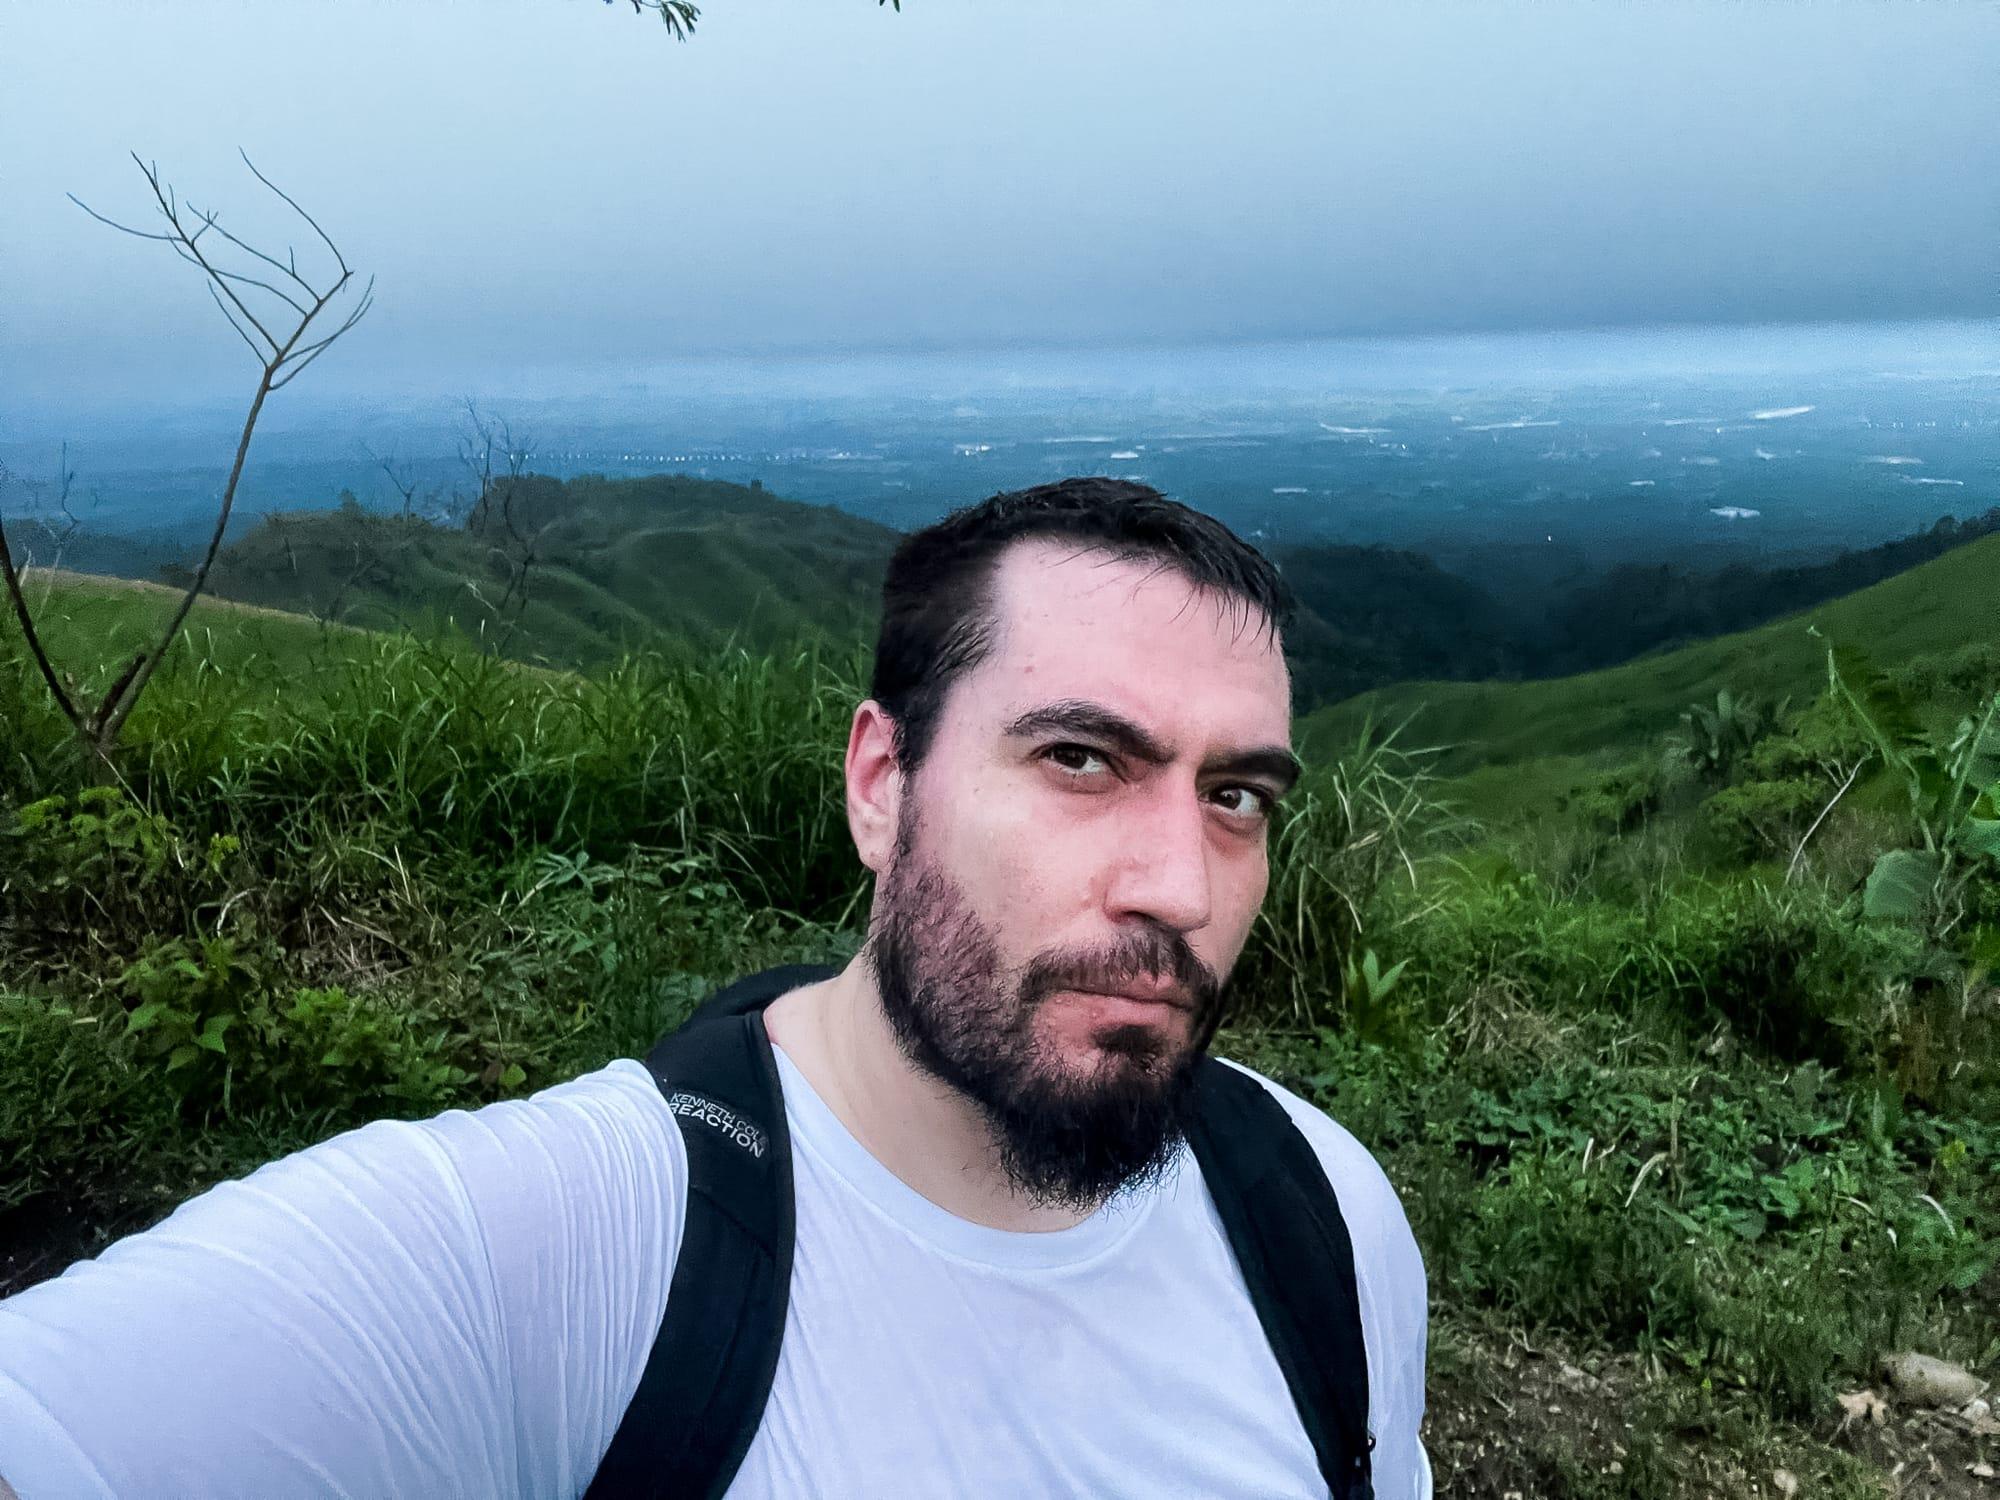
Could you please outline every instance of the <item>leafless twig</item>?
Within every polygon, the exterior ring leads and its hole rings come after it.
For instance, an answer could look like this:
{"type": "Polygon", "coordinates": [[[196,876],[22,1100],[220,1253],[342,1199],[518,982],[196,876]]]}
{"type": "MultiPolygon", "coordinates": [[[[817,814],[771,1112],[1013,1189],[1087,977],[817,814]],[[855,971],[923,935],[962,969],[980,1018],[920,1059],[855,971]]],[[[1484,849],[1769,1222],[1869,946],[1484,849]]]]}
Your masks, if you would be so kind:
{"type": "Polygon", "coordinates": [[[353,292],[354,274],[337,245],[313,217],[242,154],[250,174],[308,225],[335,265],[317,281],[299,270],[297,252],[288,247],[282,259],[247,243],[221,226],[219,213],[183,202],[154,165],[134,155],[164,229],[141,229],[104,215],[72,195],[72,200],[95,220],[138,238],[166,244],[180,258],[199,269],[219,310],[259,361],[260,376],[242,426],[207,548],[178,604],[155,642],[132,657],[95,704],[85,705],[65,690],[36,629],[0,525],[0,572],[24,635],[57,703],[90,750],[107,762],[129,715],[177,637],[205,584],[226,532],[257,421],[269,396],[289,383],[360,321],[372,304],[373,280],[353,292]]]}

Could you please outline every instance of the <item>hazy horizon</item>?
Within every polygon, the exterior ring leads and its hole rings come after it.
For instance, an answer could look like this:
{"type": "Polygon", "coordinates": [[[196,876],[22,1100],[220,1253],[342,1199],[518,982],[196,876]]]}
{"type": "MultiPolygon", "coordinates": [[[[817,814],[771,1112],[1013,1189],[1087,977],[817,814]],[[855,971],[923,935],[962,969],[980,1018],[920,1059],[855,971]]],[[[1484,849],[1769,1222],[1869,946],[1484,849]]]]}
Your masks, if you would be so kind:
{"type": "Polygon", "coordinates": [[[1008,348],[1028,364],[1060,364],[1063,350],[1493,332],[1992,317],[2000,226],[2000,133],[1991,129],[2000,26],[1985,7],[1688,3],[1243,4],[1218,25],[1187,3],[1108,0],[1087,10],[1034,0],[980,10],[912,0],[900,15],[861,0],[714,0],[687,46],[626,7],[539,0],[466,5],[378,1],[30,4],[0,17],[0,43],[17,64],[0,104],[10,211],[0,226],[0,373],[12,407],[236,398],[248,361],[187,266],[90,221],[63,197],[142,223],[145,185],[124,154],[136,145],[188,196],[256,235],[277,227],[234,151],[239,144],[325,222],[357,268],[379,275],[375,314],[294,390],[300,397],[496,387],[549,372],[569,384],[687,359],[892,358],[1008,348]]]}

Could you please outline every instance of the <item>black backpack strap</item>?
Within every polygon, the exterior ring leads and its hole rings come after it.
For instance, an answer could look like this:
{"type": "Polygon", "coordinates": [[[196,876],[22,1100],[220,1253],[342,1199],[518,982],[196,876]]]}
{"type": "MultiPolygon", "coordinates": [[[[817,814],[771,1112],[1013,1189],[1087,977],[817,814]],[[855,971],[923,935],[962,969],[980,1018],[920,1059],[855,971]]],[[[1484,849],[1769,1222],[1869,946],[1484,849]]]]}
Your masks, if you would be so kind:
{"type": "Polygon", "coordinates": [[[1188,1138],[1268,1339],[1294,1400],[1334,1500],[1372,1500],[1368,1375],[1352,1244],[1338,1201],[1316,1153],[1276,1098],[1255,1078],[1210,1057],[1200,1066],[1188,1138]]]}
{"type": "Polygon", "coordinates": [[[717,993],[681,1028],[658,1043],[646,1061],[681,1128],[689,1164],[685,1228],[662,1323],[634,1395],[585,1494],[588,1500],[718,1500],[731,1483],[758,1429],[774,1377],[787,1314],[795,1228],[790,1146],[779,1076],[761,1011],[777,994],[833,975],[831,969],[795,965],[750,977],[717,993]]]}

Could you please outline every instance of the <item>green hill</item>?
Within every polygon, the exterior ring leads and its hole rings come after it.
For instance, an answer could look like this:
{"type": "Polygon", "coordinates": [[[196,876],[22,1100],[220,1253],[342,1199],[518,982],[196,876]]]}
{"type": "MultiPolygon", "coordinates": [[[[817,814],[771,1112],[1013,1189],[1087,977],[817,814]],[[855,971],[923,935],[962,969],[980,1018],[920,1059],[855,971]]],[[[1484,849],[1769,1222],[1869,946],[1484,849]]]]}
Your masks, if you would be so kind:
{"type": "MultiPolygon", "coordinates": [[[[811,638],[859,640],[872,634],[882,571],[900,533],[837,509],[790,503],[757,489],[675,475],[613,481],[589,475],[566,482],[532,475],[505,481],[459,526],[364,511],[359,505],[275,514],[223,550],[209,582],[215,596],[382,631],[447,624],[512,656],[568,666],[592,666],[669,638],[702,646],[731,636],[755,649],[811,638]]],[[[1482,677],[1516,670],[1517,656],[1500,643],[1518,628],[1489,595],[1417,555],[1378,547],[1314,546],[1287,550],[1279,560],[1302,605],[1288,640],[1300,704],[1328,703],[1376,684],[1434,673],[1482,677]]]]}
{"type": "Polygon", "coordinates": [[[595,665],[666,636],[702,644],[730,637],[760,648],[810,637],[852,638],[869,629],[881,573],[898,533],[840,511],[780,500],[756,489],[674,475],[610,481],[590,475],[566,482],[529,476],[501,483],[463,527],[365,512],[358,506],[274,515],[223,551],[209,580],[215,596],[375,629],[445,623],[514,655],[570,665],[595,665]]]}
{"type": "Polygon", "coordinates": [[[1378,546],[1315,544],[1284,549],[1273,555],[1300,605],[1285,642],[1292,671],[1294,702],[1302,712],[1385,683],[1431,677],[1474,679],[1517,674],[1525,664],[1519,643],[1524,623],[1482,587],[1448,572],[1421,554],[1378,546]]]}
{"type": "Polygon", "coordinates": [[[1722,687],[1767,698],[1810,696],[1824,680],[1827,642],[1853,643],[1886,667],[2000,640],[2000,535],[1981,539],[1880,583],[1765,626],[1580,676],[1529,682],[1413,682],[1377,689],[1308,715],[1300,729],[1307,749],[1325,752],[1354,740],[1365,722],[1396,722],[1414,714],[1412,741],[1452,746],[1439,766],[1449,774],[1558,756],[1594,756],[1630,750],[1670,728],[1689,703],[1709,699],[1722,687]]]}

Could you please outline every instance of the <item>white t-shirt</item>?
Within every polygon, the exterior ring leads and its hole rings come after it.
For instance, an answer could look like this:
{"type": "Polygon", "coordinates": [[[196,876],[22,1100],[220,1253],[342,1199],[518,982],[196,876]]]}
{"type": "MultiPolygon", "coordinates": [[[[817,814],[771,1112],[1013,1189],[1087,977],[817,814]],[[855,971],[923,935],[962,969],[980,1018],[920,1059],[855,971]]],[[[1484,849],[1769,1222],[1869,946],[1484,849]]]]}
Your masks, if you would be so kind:
{"type": "MultiPolygon", "coordinates": [[[[626,1060],[527,1098],[414,1123],[376,1122],[190,1199],[158,1226],[0,1304],[0,1471],[25,1500],[83,1497],[577,1497],[589,1481],[635,1388],[664,1311],[686,1207],[683,1137],[646,1069],[626,1060]]],[[[798,1229],[789,1313],[774,1390],[729,1500],[877,1497],[1322,1496],[1327,1490],[1197,1169],[1185,1148],[1158,1190],[1107,1206],[1073,1229],[1037,1234],[995,1230],[956,1218],[902,1183],[861,1147],[780,1050],[778,1054],[794,1153],[798,1229]]],[[[1337,1190],[1353,1240],[1369,1366],[1376,1494],[1386,1500],[1428,1498],[1432,1481],[1419,1443],[1427,1305],[1419,1254],[1391,1186],[1364,1149],[1321,1112],[1265,1080],[1316,1148],[1337,1190]]]]}

